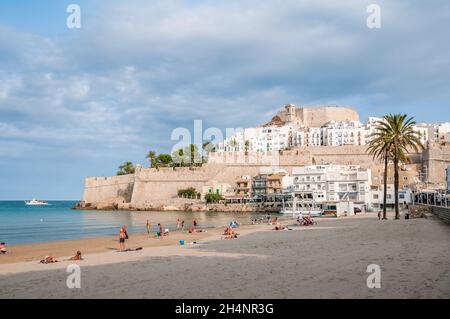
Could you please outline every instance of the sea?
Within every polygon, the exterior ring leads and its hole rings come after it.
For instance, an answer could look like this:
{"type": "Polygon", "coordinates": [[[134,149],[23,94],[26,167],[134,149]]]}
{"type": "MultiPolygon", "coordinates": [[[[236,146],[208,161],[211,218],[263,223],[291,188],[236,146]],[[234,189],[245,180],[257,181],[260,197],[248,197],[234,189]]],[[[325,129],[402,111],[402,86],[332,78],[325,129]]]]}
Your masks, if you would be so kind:
{"type": "Polygon", "coordinates": [[[208,228],[223,226],[234,220],[245,223],[254,218],[263,218],[265,214],[251,213],[177,212],[110,211],[80,210],[72,209],[78,201],[49,201],[49,205],[43,206],[27,206],[24,201],[0,201],[0,242],[5,242],[9,245],[45,242],[118,235],[119,229],[125,224],[129,233],[145,233],[147,220],[152,224],[152,232],[156,231],[158,222],[173,231],[176,227],[177,219],[184,220],[186,228],[192,225],[194,218],[199,223],[199,227],[208,228]]]}

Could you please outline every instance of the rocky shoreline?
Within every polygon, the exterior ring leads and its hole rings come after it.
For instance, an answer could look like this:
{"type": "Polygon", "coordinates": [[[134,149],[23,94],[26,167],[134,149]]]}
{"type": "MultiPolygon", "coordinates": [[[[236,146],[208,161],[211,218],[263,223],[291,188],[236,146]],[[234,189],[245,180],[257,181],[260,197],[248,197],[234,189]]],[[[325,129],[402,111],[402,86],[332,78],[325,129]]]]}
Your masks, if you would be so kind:
{"type": "Polygon", "coordinates": [[[79,210],[92,210],[115,211],[172,211],[195,212],[241,212],[245,213],[266,212],[272,212],[274,213],[279,212],[280,208],[262,203],[258,204],[235,204],[213,203],[209,204],[200,202],[176,203],[167,204],[157,203],[145,203],[141,204],[123,203],[90,203],[80,202],[75,205],[74,209],[79,210]]]}

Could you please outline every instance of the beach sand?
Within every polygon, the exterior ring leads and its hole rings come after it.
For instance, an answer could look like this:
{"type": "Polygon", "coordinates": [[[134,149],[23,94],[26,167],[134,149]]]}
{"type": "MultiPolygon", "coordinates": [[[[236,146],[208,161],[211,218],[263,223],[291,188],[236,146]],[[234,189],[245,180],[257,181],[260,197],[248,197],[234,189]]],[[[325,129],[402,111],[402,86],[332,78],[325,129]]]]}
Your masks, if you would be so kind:
{"type": "MultiPolygon", "coordinates": [[[[6,263],[2,261],[0,268],[0,298],[450,298],[450,227],[433,218],[427,219],[378,221],[374,215],[337,219],[320,219],[318,225],[313,227],[296,227],[291,231],[271,231],[268,225],[245,226],[238,230],[243,236],[235,240],[219,240],[221,230],[213,230],[189,238],[184,234],[171,235],[163,240],[149,239],[131,236],[130,244],[146,247],[141,251],[121,253],[113,251],[105,251],[105,247],[116,248],[117,242],[110,238],[66,242],[68,246],[55,243],[43,244],[38,249],[55,249],[49,253],[66,255],[69,245],[84,242],[86,247],[72,246],[70,251],[84,248],[86,259],[77,263],[81,268],[81,289],[69,289],[66,285],[66,267],[70,262],[47,265],[41,265],[34,261],[6,263]],[[369,289],[365,283],[369,275],[366,271],[369,264],[378,264],[381,268],[381,289],[369,289]],[[195,240],[206,242],[202,245],[177,245],[180,236],[188,242],[195,240]]],[[[23,255],[33,258],[21,249],[17,248],[23,255]]]]}

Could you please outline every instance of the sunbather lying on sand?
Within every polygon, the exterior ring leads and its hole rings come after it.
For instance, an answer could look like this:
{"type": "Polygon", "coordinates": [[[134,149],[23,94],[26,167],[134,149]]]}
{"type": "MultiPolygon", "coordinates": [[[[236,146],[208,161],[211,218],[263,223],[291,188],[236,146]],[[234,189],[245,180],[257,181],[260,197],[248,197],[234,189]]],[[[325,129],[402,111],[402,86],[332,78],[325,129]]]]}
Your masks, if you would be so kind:
{"type": "Polygon", "coordinates": [[[224,231],[223,235],[225,236],[224,239],[232,239],[237,238],[237,234],[238,235],[232,228],[233,227],[227,226],[224,231]]]}
{"type": "Polygon", "coordinates": [[[208,232],[205,230],[199,229],[193,228],[195,227],[190,227],[188,231],[190,233],[197,233],[208,232]]]}
{"type": "Polygon", "coordinates": [[[287,227],[280,224],[277,224],[273,230],[278,231],[283,230],[281,231],[288,230],[292,230],[287,227]]]}
{"type": "Polygon", "coordinates": [[[51,256],[46,256],[42,261],[41,259],[40,263],[44,264],[55,263],[59,261],[55,259],[55,258],[51,256]]]}
{"type": "Polygon", "coordinates": [[[3,241],[1,244],[0,242],[0,254],[4,254],[8,253],[8,251],[6,247],[6,245],[3,241]]]}
{"type": "Polygon", "coordinates": [[[70,258],[69,260],[72,261],[83,260],[82,256],[80,251],[77,251],[76,255],[70,258]]]}

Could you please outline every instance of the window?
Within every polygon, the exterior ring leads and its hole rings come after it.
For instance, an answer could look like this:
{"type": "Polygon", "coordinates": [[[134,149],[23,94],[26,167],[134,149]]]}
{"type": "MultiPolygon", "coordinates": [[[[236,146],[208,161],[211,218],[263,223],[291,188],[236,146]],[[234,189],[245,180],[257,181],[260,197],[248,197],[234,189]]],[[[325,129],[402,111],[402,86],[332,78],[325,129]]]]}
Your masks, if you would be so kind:
{"type": "Polygon", "coordinates": [[[379,195],[378,194],[374,194],[373,197],[373,199],[379,199],[379,195]]]}

